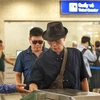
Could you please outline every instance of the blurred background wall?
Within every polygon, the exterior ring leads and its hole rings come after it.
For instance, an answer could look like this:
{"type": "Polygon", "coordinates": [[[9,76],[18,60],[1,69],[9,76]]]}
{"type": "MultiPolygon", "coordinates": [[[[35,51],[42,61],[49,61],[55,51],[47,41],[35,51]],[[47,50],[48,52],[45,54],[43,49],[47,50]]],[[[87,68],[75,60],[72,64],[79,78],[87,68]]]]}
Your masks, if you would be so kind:
{"type": "MultiPolygon", "coordinates": [[[[88,34],[91,36],[93,44],[95,40],[100,40],[100,15],[61,15],[60,12],[60,0],[0,0],[0,40],[1,38],[4,42],[5,46],[5,53],[9,56],[16,56],[16,50],[21,50],[26,49],[29,44],[28,39],[29,30],[33,27],[35,26],[39,26],[43,28],[45,31],[47,23],[50,21],[62,21],[65,27],[66,26],[68,28],[69,32],[65,45],[70,47],[73,40],[78,42],[80,45],[80,39],[84,34],[88,34]]],[[[48,47],[47,43],[46,46],[48,47]]]]}

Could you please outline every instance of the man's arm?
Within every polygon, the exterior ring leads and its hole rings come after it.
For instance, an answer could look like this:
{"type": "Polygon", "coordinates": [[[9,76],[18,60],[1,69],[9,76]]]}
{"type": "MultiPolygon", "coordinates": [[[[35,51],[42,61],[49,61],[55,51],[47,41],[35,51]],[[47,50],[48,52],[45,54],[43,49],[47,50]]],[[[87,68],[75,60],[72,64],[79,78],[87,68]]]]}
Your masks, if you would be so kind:
{"type": "Polygon", "coordinates": [[[96,61],[97,59],[96,52],[95,51],[91,52],[90,50],[86,50],[86,51],[83,56],[84,56],[90,61],[96,61]]]}
{"type": "Polygon", "coordinates": [[[0,58],[1,58],[3,50],[1,44],[0,47],[0,58]]]}
{"type": "Polygon", "coordinates": [[[18,83],[20,84],[16,84],[16,92],[24,93],[28,93],[32,91],[28,90],[27,90],[23,88],[24,86],[25,88],[26,84],[22,84],[18,83]]]}
{"type": "Polygon", "coordinates": [[[16,92],[16,88],[15,84],[8,85],[6,84],[0,84],[0,93],[9,93],[16,92]]]}
{"type": "Polygon", "coordinates": [[[16,84],[18,85],[13,84],[9,85],[5,84],[0,84],[0,93],[12,93],[16,92],[25,93],[29,93],[31,91],[23,89],[24,86],[27,86],[24,84],[16,84]]]}
{"type": "Polygon", "coordinates": [[[29,90],[32,91],[39,89],[37,88],[39,87],[35,84],[33,83],[29,85],[29,90]]]}
{"type": "Polygon", "coordinates": [[[82,90],[86,92],[89,92],[89,87],[87,78],[84,78],[81,83],[82,90]]]}
{"type": "Polygon", "coordinates": [[[0,49],[0,59],[2,55],[2,51],[0,49]]]}
{"type": "Polygon", "coordinates": [[[4,58],[6,62],[14,66],[14,63],[9,59],[5,57],[6,58],[4,58]]]}
{"type": "Polygon", "coordinates": [[[22,73],[20,72],[16,72],[15,74],[15,78],[16,84],[21,83],[22,83],[22,73]]]}

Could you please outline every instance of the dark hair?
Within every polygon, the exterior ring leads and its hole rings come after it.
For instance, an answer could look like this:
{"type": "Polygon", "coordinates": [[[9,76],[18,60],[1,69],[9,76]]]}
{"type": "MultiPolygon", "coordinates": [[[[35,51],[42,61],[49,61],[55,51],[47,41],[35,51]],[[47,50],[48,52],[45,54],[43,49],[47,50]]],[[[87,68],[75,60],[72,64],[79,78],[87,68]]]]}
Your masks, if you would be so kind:
{"type": "Polygon", "coordinates": [[[84,43],[89,42],[90,44],[90,37],[84,36],[81,38],[81,43],[84,43]]]}
{"type": "Polygon", "coordinates": [[[1,41],[0,39],[0,43],[3,43],[2,39],[1,41]]]}
{"type": "Polygon", "coordinates": [[[100,46],[100,41],[95,41],[95,46],[98,47],[100,46]]]}
{"type": "Polygon", "coordinates": [[[42,29],[38,27],[35,27],[30,30],[30,35],[29,33],[30,37],[35,36],[42,36],[43,30],[42,29]]]}

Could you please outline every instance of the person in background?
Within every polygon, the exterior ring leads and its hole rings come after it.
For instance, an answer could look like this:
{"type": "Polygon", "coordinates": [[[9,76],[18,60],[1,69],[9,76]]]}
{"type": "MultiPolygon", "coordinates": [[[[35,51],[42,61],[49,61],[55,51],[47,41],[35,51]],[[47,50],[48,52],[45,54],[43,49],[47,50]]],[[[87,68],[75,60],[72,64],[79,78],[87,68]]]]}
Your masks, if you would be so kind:
{"type": "Polygon", "coordinates": [[[10,64],[14,66],[14,64],[11,60],[6,57],[3,51],[4,49],[3,41],[1,39],[0,41],[0,83],[3,83],[4,81],[4,77],[5,65],[5,61],[10,64]]]}
{"type": "Polygon", "coordinates": [[[31,91],[39,89],[44,89],[53,88],[52,85],[54,82],[54,86],[57,90],[57,88],[64,88],[74,89],[78,90],[89,91],[88,84],[87,80],[88,76],[86,69],[84,65],[83,59],[82,55],[80,51],[74,48],[67,48],[67,50],[64,46],[64,43],[67,36],[68,30],[65,26],[64,28],[62,24],[60,21],[54,21],[56,22],[51,22],[47,24],[47,29],[43,34],[42,36],[44,40],[46,40],[50,46],[50,48],[39,57],[34,64],[31,70],[29,82],[29,86],[31,91]],[[56,81],[57,76],[60,76],[61,68],[63,60],[64,54],[64,52],[65,48],[68,52],[67,59],[65,59],[66,64],[65,65],[64,72],[61,79],[63,80],[58,80],[56,81]],[[62,82],[57,82],[60,81],[62,82]]]}
{"type": "Polygon", "coordinates": [[[73,48],[77,48],[77,42],[76,41],[72,41],[72,46],[73,48]]]}
{"type": "MultiPolygon", "coordinates": [[[[0,42],[0,84],[4,83],[4,78],[5,66],[5,62],[6,62],[14,66],[14,64],[11,60],[6,57],[3,51],[4,49],[3,41],[1,39],[0,42]]],[[[1,99],[4,100],[5,100],[4,96],[2,94],[1,99]]]]}
{"type": "Polygon", "coordinates": [[[90,80],[90,84],[92,91],[99,93],[100,92],[99,87],[100,89],[100,61],[99,63],[100,55],[100,41],[95,41],[95,49],[97,57],[97,59],[93,64],[94,69],[93,69],[91,69],[92,74],[92,78],[90,80]],[[99,68],[97,69],[94,68],[99,68]]]}
{"type": "Polygon", "coordinates": [[[100,61],[99,63],[100,55],[100,41],[95,41],[95,49],[97,57],[96,66],[100,66],[100,61]]]}
{"type": "MultiPolygon", "coordinates": [[[[14,70],[16,72],[15,74],[16,84],[18,83],[22,83],[22,72],[24,76],[24,84],[28,84],[30,71],[32,66],[33,66],[33,65],[35,61],[43,52],[47,50],[47,48],[45,48],[44,43],[44,41],[42,37],[43,30],[42,29],[38,27],[35,27],[31,29],[29,35],[29,40],[30,44],[29,48],[21,52],[18,56],[15,63],[14,70]]],[[[28,89],[28,86],[26,86],[25,89],[28,89]]]]}
{"type": "Polygon", "coordinates": [[[1,39],[0,42],[0,83],[3,83],[4,79],[4,75],[5,67],[5,60],[7,64],[8,63],[14,66],[14,64],[10,59],[6,57],[3,51],[4,49],[3,41],[1,39]]]}
{"type": "Polygon", "coordinates": [[[82,52],[85,65],[86,68],[90,79],[92,76],[90,68],[89,61],[93,62],[94,60],[95,62],[97,58],[95,50],[96,49],[92,49],[93,52],[91,52],[88,48],[88,47],[91,43],[90,42],[90,37],[88,36],[83,36],[81,39],[81,45],[80,45],[76,48],[82,52]]]}
{"type": "Polygon", "coordinates": [[[14,84],[9,85],[5,84],[0,84],[0,93],[12,93],[16,92],[25,93],[30,93],[30,91],[28,90],[23,89],[24,86],[27,86],[24,84],[16,84],[18,85],[14,84]]]}

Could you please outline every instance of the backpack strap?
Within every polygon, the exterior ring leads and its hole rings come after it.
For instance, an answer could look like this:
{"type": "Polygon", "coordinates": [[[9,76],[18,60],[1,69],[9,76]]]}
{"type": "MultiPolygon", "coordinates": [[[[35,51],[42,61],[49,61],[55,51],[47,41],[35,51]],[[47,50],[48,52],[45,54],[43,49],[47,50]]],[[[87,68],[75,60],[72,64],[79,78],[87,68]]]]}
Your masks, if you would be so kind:
{"type": "Polygon", "coordinates": [[[84,54],[84,53],[87,49],[84,48],[82,51],[82,54],[84,54]]]}

